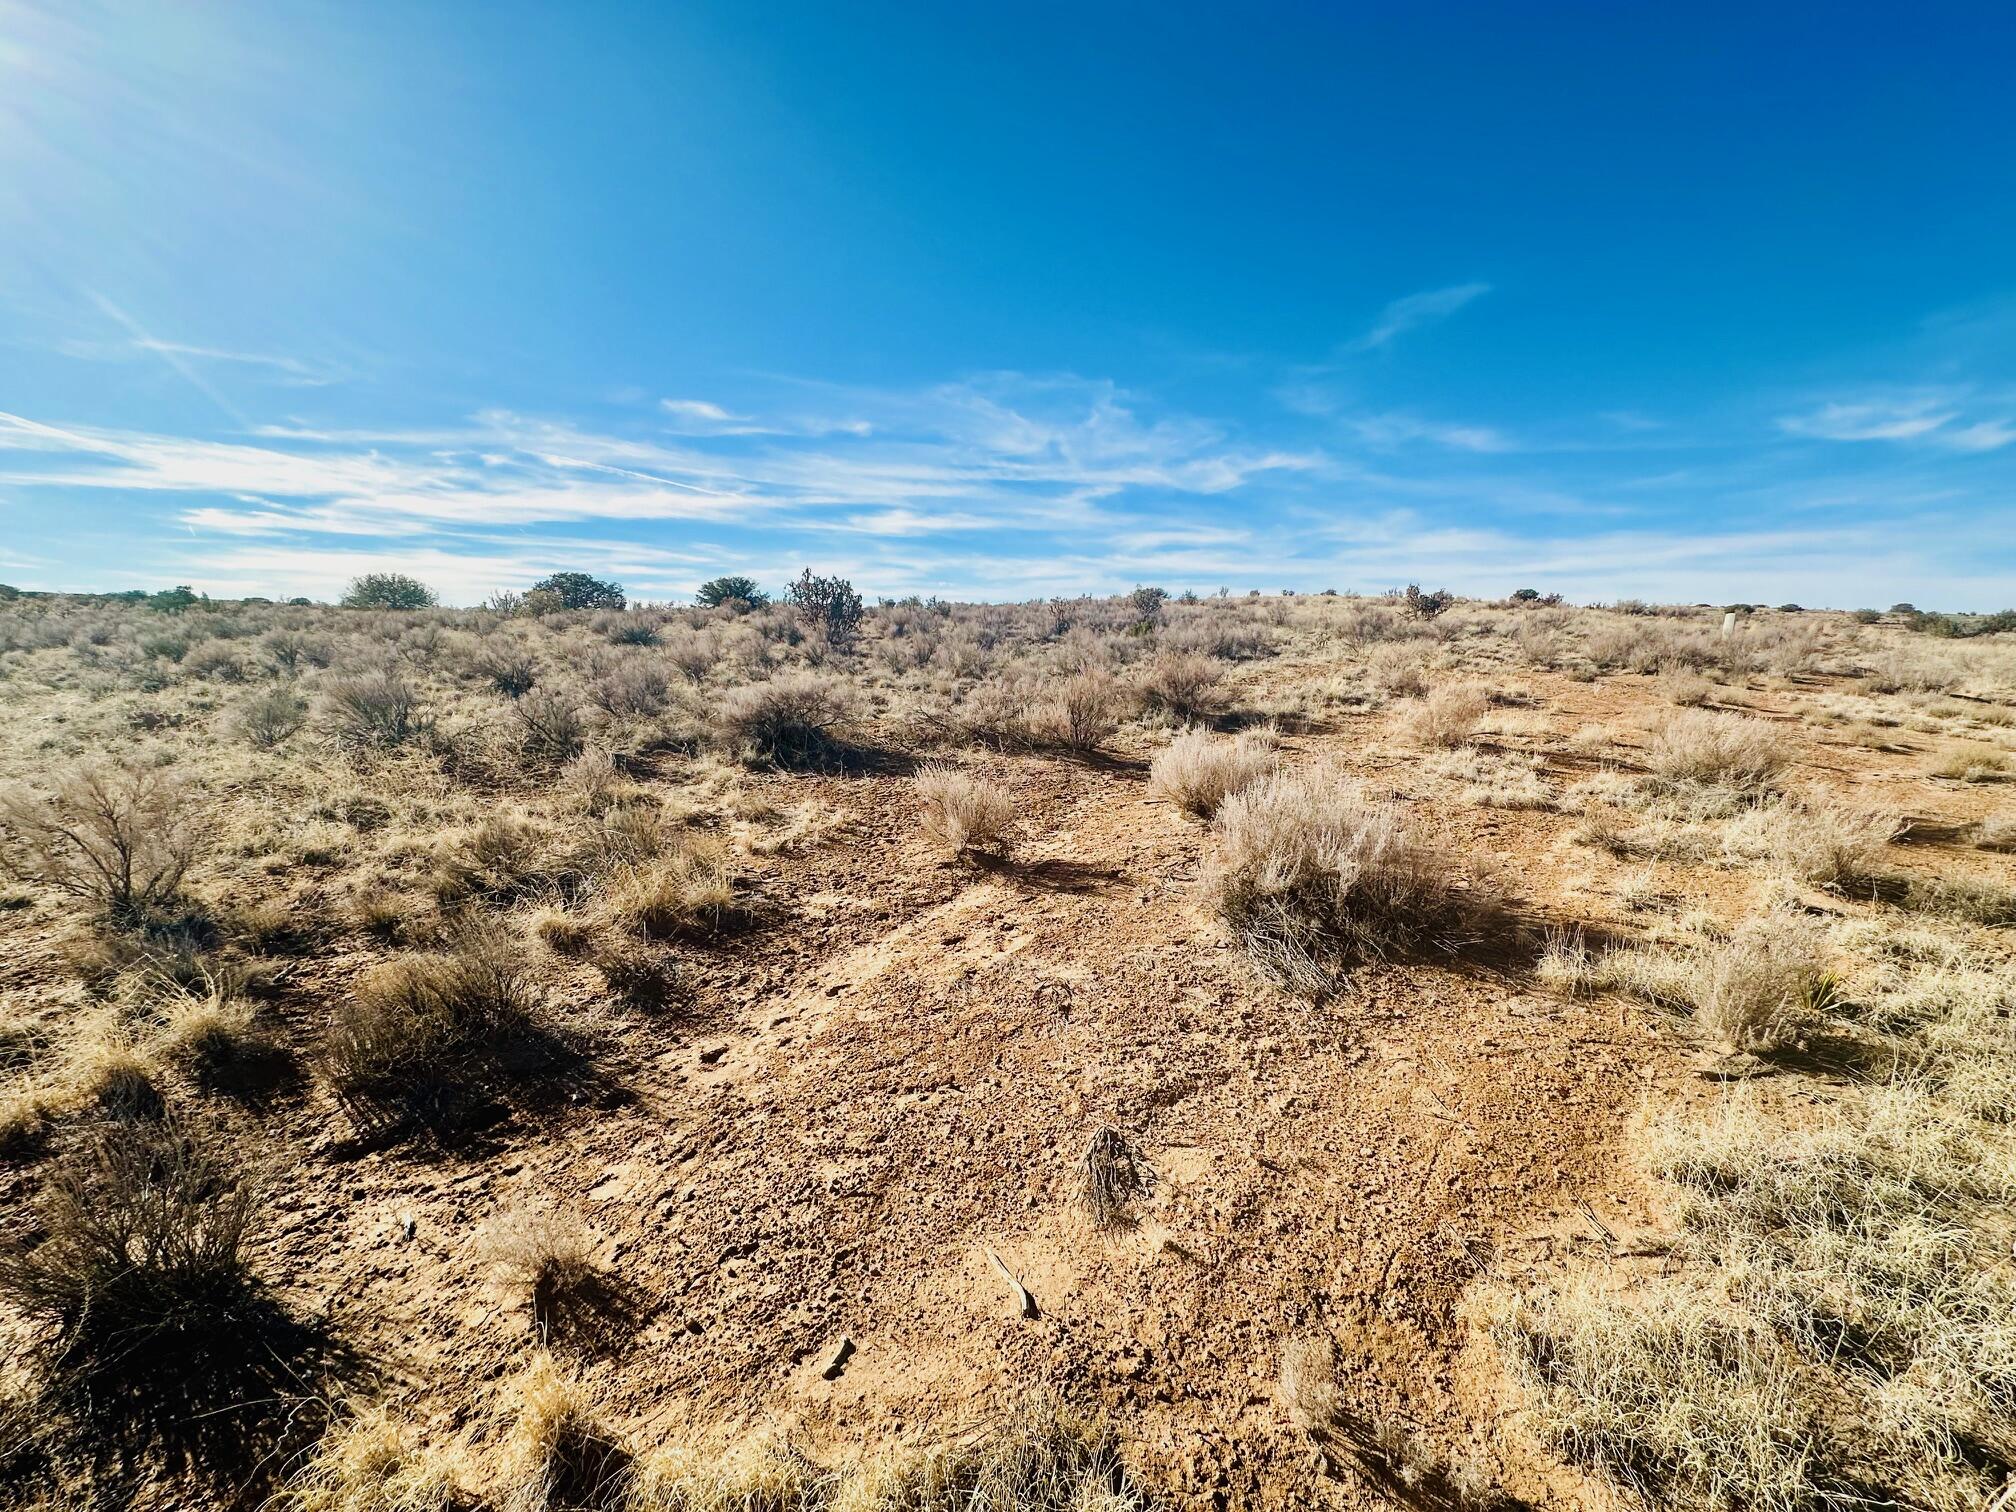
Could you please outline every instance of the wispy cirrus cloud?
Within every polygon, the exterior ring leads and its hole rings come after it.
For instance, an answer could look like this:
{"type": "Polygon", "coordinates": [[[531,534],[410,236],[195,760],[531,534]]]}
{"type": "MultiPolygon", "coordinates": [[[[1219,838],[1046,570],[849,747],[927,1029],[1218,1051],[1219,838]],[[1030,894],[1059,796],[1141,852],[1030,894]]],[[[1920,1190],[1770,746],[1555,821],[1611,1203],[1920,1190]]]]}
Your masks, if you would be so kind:
{"type": "Polygon", "coordinates": [[[1491,285],[1483,282],[1469,282],[1418,292],[1390,302],[1368,330],[1343,348],[1344,352],[1356,354],[1376,351],[1389,345],[1402,335],[1421,327],[1447,318],[1492,290],[1491,285]]]}
{"type": "Polygon", "coordinates": [[[1985,400],[1967,390],[1914,390],[1827,401],[1808,410],[1778,417],[1778,429],[1801,438],[1843,442],[1915,443],[1962,452],[1991,452],[2016,441],[2016,401],[2009,396],[1985,400]]]}

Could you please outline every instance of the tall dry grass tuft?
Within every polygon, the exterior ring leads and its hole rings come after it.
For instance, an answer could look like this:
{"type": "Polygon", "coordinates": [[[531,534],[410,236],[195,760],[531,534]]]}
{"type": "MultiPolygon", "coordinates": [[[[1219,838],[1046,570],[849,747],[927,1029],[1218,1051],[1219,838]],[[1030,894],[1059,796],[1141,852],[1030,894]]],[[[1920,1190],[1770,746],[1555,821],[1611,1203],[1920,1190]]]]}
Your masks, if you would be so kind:
{"type": "Polygon", "coordinates": [[[338,1094],[357,1108],[432,1124],[451,1124],[468,1114],[493,1086],[545,1064],[549,1047],[530,976],[517,942],[498,929],[471,927],[445,951],[405,956],[371,969],[334,1011],[322,1052],[325,1069],[338,1094]]]}
{"type": "Polygon", "coordinates": [[[1211,904],[1265,974],[1297,993],[1317,1000],[1332,993],[1355,965],[1367,961],[1455,947],[1475,921],[1476,905],[1451,888],[1448,863],[1417,840],[1396,809],[1369,802],[1340,774],[1321,770],[1275,775],[1228,798],[1215,819],[1216,843],[1205,881],[1211,904]]]}
{"type": "Polygon", "coordinates": [[[943,764],[931,764],[921,769],[914,780],[923,832],[931,844],[955,854],[1005,851],[1016,814],[1015,800],[1007,790],[983,778],[943,764]]]}
{"type": "Polygon", "coordinates": [[[603,881],[596,910],[622,931],[655,941],[711,937],[728,926],[735,918],[734,872],[725,850],[713,840],[683,837],[667,843],[664,850],[621,866],[603,881]]]}
{"type": "Polygon", "coordinates": [[[270,1504],[273,1512],[459,1512],[469,1504],[461,1487],[455,1457],[427,1439],[420,1430],[381,1404],[348,1410],[325,1435],[270,1504]]]}
{"type": "Polygon", "coordinates": [[[1744,792],[1761,792],[1770,788],[1789,763],[1792,755],[1783,736],[1772,726],[1756,718],[1684,708],[1668,716],[1654,732],[1647,749],[1647,766],[1659,777],[1671,781],[1720,786],[1744,792]]]}
{"type": "Polygon", "coordinates": [[[1749,919],[1707,954],[1696,987],[1697,1018],[1704,1030],[1729,1050],[1756,1053],[1783,1049],[1795,1044],[1821,1022],[1840,994],[1837,980],[1830,970],[1824,935],[1814,924],[1793,912],[1779,910],[1749,919]]]}
{"type": "Polygon", "coordinates": [[[498,1456],[495,1493],[500,1512],[558,1512],[562,1509],[617,1509],[625,1503],[632,1460],[603,1423],[592,1394],[581,1379],[543,1352],[536,1354],[512,1386],[517,1406],[511,1430],[498,1456]]]}
{"type": "Polygon", "coordinates": [[[1417,744],[1433,748],[1451,749],[1468,744],[1475,739],[1479,727],[1490,710],[1489,696],[1484,689],[1471,684],[1456,683],[1434,688],[1403,722],[1407,737],[1417,744]]]}
{"type": "Polygon", "coordinates": [[[1151,762],[1150,790],[1197,818],[1208,819],[1217,812],[1227,798],[1269,777],[1279,766],[1278,740],[1271,727],[1246,731],[1229,740],[1192,730],[1176,736],[1151,762]]]}

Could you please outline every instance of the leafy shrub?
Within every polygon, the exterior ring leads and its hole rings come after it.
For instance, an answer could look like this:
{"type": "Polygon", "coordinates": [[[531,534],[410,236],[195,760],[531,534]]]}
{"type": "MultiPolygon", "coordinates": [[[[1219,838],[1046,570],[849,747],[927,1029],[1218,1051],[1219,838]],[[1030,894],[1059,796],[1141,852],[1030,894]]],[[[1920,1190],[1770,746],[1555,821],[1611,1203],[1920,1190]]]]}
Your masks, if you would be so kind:
{"type": "Polygon", "coordinates": [[[1138,622],[1151,623],[1159,619],[1169,596],[1166,590],[1160,587],[1137,585],[1128,596],[1128,604],[1138,622]]]}
{"type": "Polygon", "coordinates": [[[534,585],[530,592],[534,594],[549,595],[562,610],[599,609],[621,610],[626,607],[627,599],[620,585],[612,581],[599,580],[586,573],[575,571],[564,571],[551,574],[534,585]]]}
{"type": "Polygon", "coordinates": [[[18,791],[0,799],[0,871],[14,878],[39,882],[74,896],[90,899],[121,917],[171,900],[199,849],[198,833],[185,784],[161,768],[130,763],[80,767],[61,782],[54,793],[41,799],[18,791]]]}
{"type": "Polygon", "coordinates": [[[645,646],[655,644],[659,638],[659,626],[656,620],[646,615],[637,613],[612,613],[598,616],[593,624],[594,630],[613,645],[630,646],[645,646]]]}
{"type": "Polygon", "coordinates": [[[660,662],[645,656],[634,656],[599,672],[588,686],[591,702],[612,718],[639,718],[657,714],[664,709],[668,696],[668,676],[665,668],[660,662]]]}
{"type": "Polygon", "coordinates": [[[1424,594],[1417,584],[1408,584],[1402,596],[1402,601],[1408,613],[1418,619],[1425,621],[1438,617],[1455,603],[1455,596],[1443,589],[1424,594]]]}
{"type": "Polygon", "coordinates": [[[416,610],[436,606],[438,598],[434,591],[411,576],[395,572],[363,574],[350,582],[339,602],[345,608],[361,609],[416,610]]]}
{"type": "Polygon", "coordinates": [[[769,596],[750,577],[735,575],[727,575],[707,581],[696,591],[696,601],[704,607],[737,606],[745,608],[759,608],[769,604],[769,596]]]}

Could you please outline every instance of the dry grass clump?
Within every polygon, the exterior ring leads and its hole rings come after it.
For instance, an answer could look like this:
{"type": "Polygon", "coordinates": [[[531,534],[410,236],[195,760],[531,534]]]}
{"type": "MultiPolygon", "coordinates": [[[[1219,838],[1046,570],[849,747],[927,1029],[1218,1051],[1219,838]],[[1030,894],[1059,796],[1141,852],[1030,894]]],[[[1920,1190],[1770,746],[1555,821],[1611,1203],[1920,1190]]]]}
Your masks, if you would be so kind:
{"type": "MultiPolygon", "coordinates": [[[[1774,1084],[1751,1083],[1653,1124],[1649,1165],[1679,1196],[1673,1275],[1644,1292],[1614,1292],[1615,1271],[1501,1305],[1493,1336],[1530,1393],[1534,1424],[1551,1447],[1664,1505],[1691,1508],[1903,1505],[1947,1512],[1993,1505],[2016,1460],[2016,1276],[2007,1267],[2008,1208],[2016,1198],[2016,1155],[2006,1115],[2016,1083],[2011,989],[1999,961],[1930,931],[1871,920],[1842,934],[1878,958],[1858,972],[1857,1003],[1836,1006],[1886,1037],[1890,1052],[1883,1084],[1786,1095],[1774,1084]]],[[[1761,949],[1739,929],[1726,948],[1745,960],[1793,960],[1778,989],[1744,996],[1777,1007],[1824,971],[1805,942],[1761,949]]]]}
{"type": "Polygon", "coordinates": [[[1787,1048],[1818,1025],[1839,998],[1839,981],[1829,967],[1824,935],[1807,919],[1786,911],[1775,911],[1748,920],[1703,959],[1696,997],[1698,1022],[1714,1038],[1732,1051],[1759,1053],[1787,1048]]]}
{"type": "Polygon", "coordinates": [[[791,769],[833,764],[843,752],[841,734],[848,720],[849,701],[845,684],[835,677],[808,673],[791,675],[731,689],[715,707],[715,731],[722,742],[746,760],[791,769]]]}
{"type": "Polygon", "coordinates": [[[1472,684],[1456,683],[1437,687],[1409,713],[1404,723],[1405,734],[1414,743],[1432,748],[1451,749],[1468,744],[1475,739],[1479,727],[1489,712],[1491,699],[1485,689],[1472,684]]]}
{"type": "Polygon", "coordinates": [[[190,791],[180,779],[160,767],[130,763],[85,765],[62,778],[53,793],[41,798],[18,790],[0,798],[0,872],[94,902],[116,916],[125,917],[173,899],[201,846],[190,791]]]}
{"type": "Polygon", "coordinates": [[[833,1495],[830,1512],[1139,1512],[1145,1503],[1120,1462],[1116,1437],[1104,1422],[1073,1412],[1047,1397],[1032,1397],[1017,1405],[986,1432],[960,1443],[922,1452],[892,1452],[846,1476],[833,1495]]]}
{"type": "Polygon", "coordinates": [[[703,937],[718,933],[730,923],[735,915],[734,874],[728,856],[719,845],[706,839],[680,838],[659,853],[620,867],[603,882],[596,910],[620,930],[649,939],[662,940],[703,937]]]}
{"type": "Polygon", "coordinates": [[[1729,823],[1724,843],[1733,855],[1763,859],[1780,874],[1829,888],[1842,888],[1876,873],[1890,843],[1901,835],[1905,825],[1895,817],[1857,809],[1834,799],[1806,802],[1788,801],[1759,807],[1739,815],[1729,823]]]}
{"type": "Polygon", "coordinates": [[[574,1337],[591,1328],[606,1310],[613,1290],[594,1258],[591,1237],[576,1219],[554,1212],[517,1211],[505,1215],[488,1226],[482,1238],[482,1257],[501,1281],[512,1289],[529,1308],[535,1326],[544,1337],[574,1337]]]}
{"type": "Polygon", "coordinates": [[[107,1120],[124,1123],[159,1119],[165,1111],[166,1101],[161,1091],[162,1069],[156,1057],[117,1028],[101,1027],[78,1044],[69,1061],[67,1078],[72,1100],[107,1120]]]}
{"type": "Polygon", "coordinates": [[[1649,768],[1662,779],[1720,786],[1744,792],[1760,792],[1769,788],[1790,762],[1791,753],[1782,735],[1773,726],[1752,717],[1685,708],[1667,717],[1654,732],[1645,756],[1649,768]]]}
{"type": "Polygon", "coordinates": [[[274,1512],[457,1512],[467,1505],[453,1455],[426,1443],[417,1429],[380,1404],[349,1412],[327,1431],[314,1450],[270,1504],[274,1512]]]}
{"type": "Polygon", "coordinates": [[[1551,930],[1535,966],[1536,977],[1545,988],[1565,996],[1584,996],[1603,991],[1619,992],[1666,1009],[1681,1011],[1692,1009],[1698,988],[1698,966],[1690,956],[1652,946],[1636,945],[1600,950],[1591,946],[1582,931],[1551,930]]]}
{"type": "Polygon", "coordinates": [[[706,1455],[683,1446],[663,1448],[640,1458],[628,1487],[624,1512],[827,1512],[840,1477],[821,1467],[794,1446],[753,1439],[723,1453],[706,1455]]]}
{"type": "Polygon", "coordinates": [[[1991,815],[1974,824],[1969,831],[1970,842],[1977,848],[1997,852],[2016,852],[2016,815],[1991,815]]]}
{"type": "Polygon", "coordinates": [[[1376,687],[1391,696],[1420,696],[1428,691],[1428,654],[1425,648],[1416,643],[1401,642],[1378,645],[1368,658],[1368,674],[1376,687]]]}
{"type": "Polygon", "coordinates": [[[1509,809],[1542,810],[1555,807],[1556,794],[1544,777],[1545,764],[1539,756],[1527,753],[1492,754],[1471,748],[1459,748],[1427,758],[1422,764],[1424,769],[1462,783],[1458,797],[1465,803],[1509,809]]]}
{"type": "Polygon", "coordinates": [[[518,1404],[513,1425],[498,1457],[494,1498],[501,1512],[557,1512],[561,1509],[614,1509],[624,1505],[632,1460],[603,1424],[593,1398],[584,1382],[544,1352],[539,1352],[512,1386],[518,1404]]]}
{"type": "Polygon", "coordinates": [[[1178,735],[1151,761],[1150,791],[1176,804],[1183,811],[1203,820],[1212,817],[1229,797],[1265,779],[1279,767],[1278,739],[1270,727],[1242,732],[1228,741],[1201,731],[1188,731],[1178,735]]]}
{"type": "Polygon", "coordinates": [[[1265,975],[1300,994],[1317,1000],[1330,994],[1357,963],[1457,945],[1472,912],[1449,886],[1447,862],[1416,840],[1397,811],[1368,801],[1338,773],[1321,770],[1275,775],[1228,798],[1215,817],[1216,845],[1205,883],[1211,904],[1265,975]]]}
{"type": "Polygon", "coordinates": [[[474,899],[507,900],[521,895],[541,881],[541,862],[545,841],[542,830],[521,815],[497,814],[450,835],[436,846],[431,881],[435,897],[447,905],[474,899]]]}
{"type": "Polygon", "coordinates": [[[1148,1189],[1148,1170],[1130,1141],[1120,1129],[1106,1125],[1095,1132],[1079,1162],[1078,1171],[1082,1200],[1095,1226],[1103,1230],[1118,1228],[1127,1222],[1129,1204],[1148,1189]]]}
{"type": "Polygon", "coordinates": [[[373,968],[335,1009],[323,1049],[323,1064],[339,1095],[357,1107],[394,1110],[425,1123],[454,1122],[495,1081],[534,1069],[545,1061],[546,1040],[530,978],[515,942],[499,932],[472,929],[445,952],[405,956],[373,968]]]}
{"type": "Polygon", "coordinates": [[[1503,1357],[1530,1394],[1530,1422],[1542,1441],[1573,1464],[1608,1475],[1658,1506],[1707,1509],[1751,1508],[1785,1512],[1828,1504],[1821,1484],[1828,1468],[1815,1462],[1816,1419],[1781,1360],[1782,1349],[1767,1331],[1704,1300],[1687,1287],[1663,1286],[1638,1295],[1615,1296],[1587,1283],[1505,1301],[1490,1331],[1503,1357]]]}
{"type": "Polygon", "coordinates": [[[1972,784],[1994,780],[2009,772],[2011,763],[2007,754],[1991,746],[1977,744],[1958,747],[1946,753],[1930,768],[1933,776],[1972,784]]]}
{"type": "Polygon", "coordinates": [[[1223,673],[1220,664],[1206,655],[1167,651],[1155,658],[1141,675],[1136,687],[1147,710],[1181,720],[1198,720],[1214,717],[1225,705],[1219,685],[1223,673]]]}
{"type": "Polygon", "coordinates": [[[1015,801],[1007,790],[985,779],[944,764],[930,764],[921,769],[914,780],[919,805],[921,826],[929,842],[956,855],[975,851],[1004,852],[1016,814],[1015,801]]]}
{"type": "Polygon", "coordinates": [[[1328,1470],[1351,1464],[1384,1499],[1400,1506],[1441,1509],[1445,1512],[1508,1512],[1525,1505],[1497,1491],[1486,1468],[1472,1455],[1451,1459],[1437,1453],[1426,1437],[1397,1416],[1368,1404],[1367,1393],[1350,1391],[1345,1384],[1335,1341],[1325,1333],[1303,1333],[1290,1338],[1283,1349],[1277,1392],[1291,1419],[1317,1446],[1328,1470]]]}

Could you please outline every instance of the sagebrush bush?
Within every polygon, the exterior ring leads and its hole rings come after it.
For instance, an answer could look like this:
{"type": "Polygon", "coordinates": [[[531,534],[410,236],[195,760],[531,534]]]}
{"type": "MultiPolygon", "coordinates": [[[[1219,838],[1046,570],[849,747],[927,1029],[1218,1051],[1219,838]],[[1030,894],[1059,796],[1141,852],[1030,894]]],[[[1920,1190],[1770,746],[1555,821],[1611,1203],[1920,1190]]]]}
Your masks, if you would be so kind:
{"type": "Polygon", "coordinates": [[[529,649],[519,644],[494,637],[487,641],[472,665],[475,674],[489,683],[494,690],[514,700],[533,690],[538,680],[537,663],[529,649]]]}
{"type": "Polygon", "coordinates": [[[173,899],[200,848],[198,820],[188,786],[160,766],[123,763],[88,765],[72,770],[47,797],[14,790],[0,798],[0,873],[93,901],[121,917],[173,899]]]}
{"type": "Polygon", "coordinates": [[[833,761],[842,753],[841,736],[847,721],[850,702],[845,684],[836,678],[817,674],[798,674],[731,689],[715,707],[715,729],[719,739],[745,759],[786,768],[817,766],[833,761]]]}
{"type": "Polygon", "coordinates": [[[1090,669],[1052,683],[1031,714],[1031,725],[1040,739],[1072,751],[1091,751],[1110,738],[1118,728],[1121,697],[1119,686],[1109,673],[1090,669]]]}
{"type": "Polygon", "coordinates": [[[287,687],[276,687],[248,699],[238,710],[238,726],[249,742],[260,749],[274,749],[297,732],[306,721],[308,711],[306,701],[287,687]]]}
{"type": "Polygon", "coordinates": [[[1016,812],[1015,801],[1008,791],[984,778],[947,765],[935,764],[922,768],[913,781],[918,799],[920,823],[926,837],[935,845],[957,854],[969,851],[999,851],[1005,849],[1016,812]]]}
{"type": "Polygon", "coordinates": [[[545,1035],[531,977],[516,942],[499,931],[471,930],[445,951],[399,958],[372,969],[336,1007],[323,1047],[323,1065],[339,1095],[356,1106],[396,1111],[424,1121],[454,1120],[495,1083],[540,1065],[545,1035]]]}
{"type": "Polygon", "coordinates": [[[381,671],[334,679],[324,685],[320,701],[320,718],[330,735],[339,743],[357,747],[392,748],[420,737],[430,726],[414,689],[394,672],[381,671]]]}
{"type": "Polygon", "coordinates": [[[1463,938],[1472,910],[1451,887],[1449,864],[1417,840],[1397,810],[1370,802],[1340,774],[1322,769],[1277,774],[1226,799],[1214,822],[1216,843],[1205,881],[1211,904],[1263,972],[1306,997],[1319,998],[1333,992],[1356,964],[1454,946],[1463,938]]]}
{"type": "Polygon", "coordinates": [[[579,753],[585,742],[587,732],[578,704],[569,692],[557,688],[534,688],[515,700],[510,708],[521,751],[528,761],[543,765],[563,764],[579,753]]]}
{"type": "Polygon", "coordinates": [[[263,1191],[255,1169],[212,1137],[167,1121],[106,1127],[92,1134],[49,1175],[37,1204],[37,1237],[0,1242],[0,1298],[29,1318],[53,1327],[55,1356],[89,1374],[147,1378],[183,1367],[189,1354],[208,1354],[222,1342],[216,1336],[243,1326],[257,1285],[246,1263],[245,1248],[263,1210],[263,1191]]]}
{"type": "Polygon", "coordinates": [[[1151,762],[1149,789],[1195,817],[1209,819],[1228,797],[1270,776],[1279,765],[1278,742],[1272,729],[1256,729],[1226,740],[1200,731],[1189,731],[1175,737],[1151,762]]]}
{"type": "Polygon", "coordinates": [[[1783,735],[1772,725],[1752,717],[1685,708],[1668,716],[1653,733],[1646,755],[1648,768],[1661,779],[1721,786],[1749,793],[1767,790],[1790,763],[1791,753],[1783,735]]]}
{"type": "Polygon", "coordinates": [[[1166,652],[1154,658],[1140,675],[1137,686],[1143,705],[1150,711],[1186,721],[1213,718],[1223,709],[1225,700],[1219,685],[1224,671],[1219,663],[1204,655],[1178,652],[1166,652]]]}

